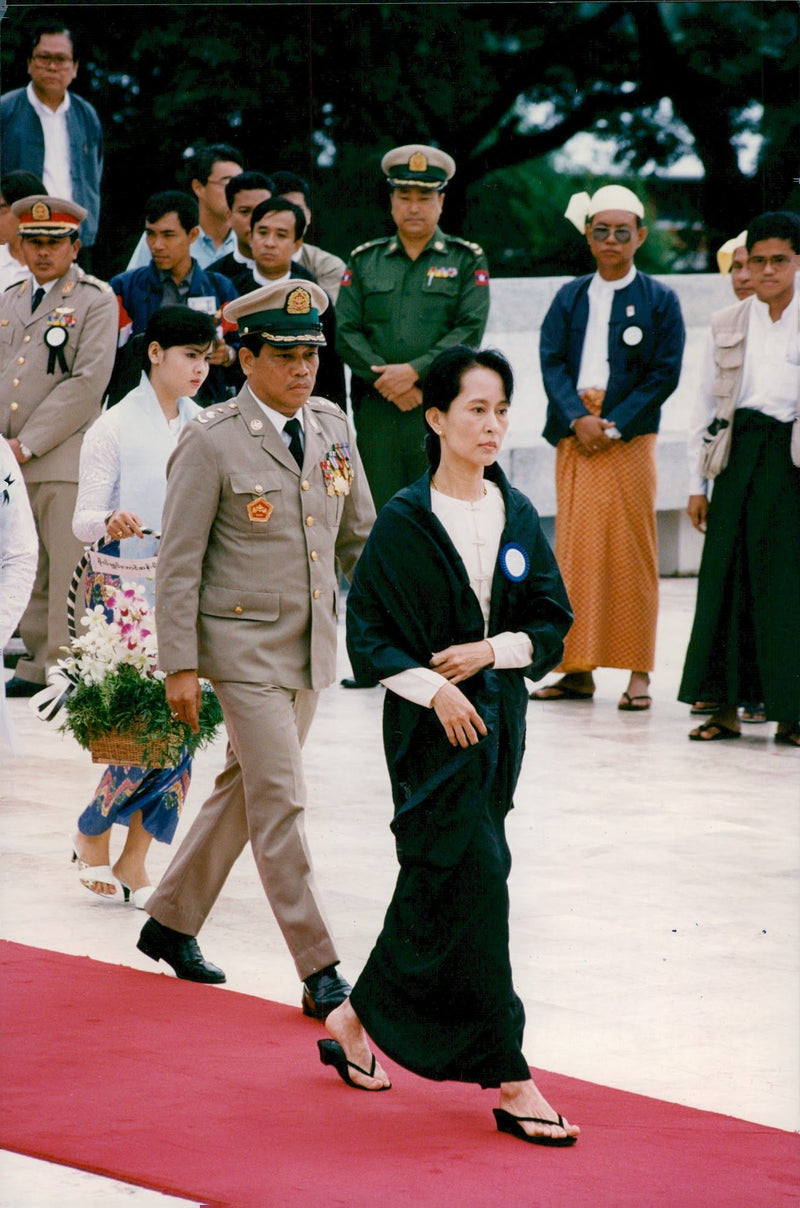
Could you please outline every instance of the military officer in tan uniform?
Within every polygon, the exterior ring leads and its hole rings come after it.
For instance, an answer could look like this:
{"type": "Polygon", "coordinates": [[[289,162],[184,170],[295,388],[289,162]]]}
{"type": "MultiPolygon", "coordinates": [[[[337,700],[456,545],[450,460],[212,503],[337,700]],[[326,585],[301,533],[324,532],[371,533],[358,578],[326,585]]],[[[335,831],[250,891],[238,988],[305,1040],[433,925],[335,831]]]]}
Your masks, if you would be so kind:
{"type": "Polygon", "coordinates": [[[179,978],[222,983],[226,975],[203,958],[195,938],[248,838],[269,901],[302,979],[305,1012],[321,1019],[350,992],[335,967],[338,959],[321,904],[303,831],[305,795],[301,748],[313,717],[319,692],[335,675],[338,567],[350,578],[374,519],[374,508],[348,420],[337,405],[312,394],[323,336],[320,316],[329,300],[316,283],[289,280],[270,284],[226,305],[225,318],[237,320],[241,337],[240,362],[248,381],[236,399],[207,410],[185,428],[170,462],[156,586],[160,665],[165,672],[167,697],[176,716],[197,727],[200,674],[211,679],[223,708],[229,740],[225,767],[146,909],[150,915],[137,944],[147,955],[171,964],[179,978]]]}
{"type": "Polygon", "coordinates": [[[10,286],[0,297],[0,434],[5,436],[22,468],[34,514],[40,546],[37,574],[31,599],[19,627],[28,654],[17,663],[16,673],[6,686],[8,696],[32,696],[44,685],[47,670],[60,656],[59,648],[67,644],[66,597],[72,572],[83,551],[70,526],[77,492],[80,447],[85,431],[98,416],[115,358],[118,320],[117,302],[109,286],[84,272],[74,263],[81,245],[77,230],[88,212],[76,203],[38,194],[13,203],[12,210],[18,220],[23,252],[34,279],[10,286]]]}

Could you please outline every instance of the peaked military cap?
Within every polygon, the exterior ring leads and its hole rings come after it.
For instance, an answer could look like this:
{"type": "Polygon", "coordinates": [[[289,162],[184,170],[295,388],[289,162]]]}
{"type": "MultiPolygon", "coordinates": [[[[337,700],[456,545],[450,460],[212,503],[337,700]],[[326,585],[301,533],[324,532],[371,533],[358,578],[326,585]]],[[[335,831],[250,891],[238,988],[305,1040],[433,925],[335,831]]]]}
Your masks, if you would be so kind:
{"type": "Polygon", "coordinates": [[[411,144],[396,148],[386,153],[381,162],[381,167],[390,186],[411,186],[439,191],[443,190],[456,171],[455,161],[448,154],[437,148],[418,144],[411,144]]]}
{"type": "Polygon", "coordinates": [[[10,209],[19,221],[18,234],[23,237],[46,236],[58,238],[68,236],[77,231],[81,221],[87,217],[88,211],[74,202],[45,195],[31,195],[14,202],[10,209]]]}
{"type": "Polygon", "coordinates": [[[241,335],[259,335],[263,341],[277,347],[307,344],[321,346],[326,344],[320,318],[328,306],[328,296],[318,284],[301,279],[291,279],[264,286],[226,304],[223,308],[223,318],[237,323],[241,335]]]}

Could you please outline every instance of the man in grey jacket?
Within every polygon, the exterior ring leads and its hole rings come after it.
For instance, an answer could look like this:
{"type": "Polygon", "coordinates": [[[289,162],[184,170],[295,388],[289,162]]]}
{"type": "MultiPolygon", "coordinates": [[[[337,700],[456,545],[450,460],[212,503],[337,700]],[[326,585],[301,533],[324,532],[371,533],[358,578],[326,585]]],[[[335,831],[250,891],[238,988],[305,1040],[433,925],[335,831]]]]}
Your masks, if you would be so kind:
{"type": "Polygon", "coordinates": [[[89,102],[68,91],[78,72],[73,35],[59,20],[39,21],[31,31],[28,86],[11,91],[0,97],[0,139],[2,143],[3,171],[28,170],[43,180],[47,194],[77,203],[88,212],[81,233],[81,264],[88,270],[91,266],[91,250],[96,240],[100,210],[100,193],[103,168],[103,133],[97,113],[89,102]]]}

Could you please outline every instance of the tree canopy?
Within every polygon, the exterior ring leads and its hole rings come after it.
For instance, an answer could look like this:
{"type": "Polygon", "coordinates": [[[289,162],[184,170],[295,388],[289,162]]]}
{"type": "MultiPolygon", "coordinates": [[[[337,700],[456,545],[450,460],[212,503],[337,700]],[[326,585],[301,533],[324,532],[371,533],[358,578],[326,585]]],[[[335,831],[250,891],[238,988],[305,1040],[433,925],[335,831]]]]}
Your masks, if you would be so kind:
{"type": "MultiPolygon", "coordinates": [[[[549,157],[577,133],[590,132],[614,142],[617,163],[640,182],[693,149],[706,169],[696,204],[712,248],[761,209],[797,206],[800,41],[796,0],[678,3],[615,1],[602,3],[366,4],[66,4],[61,13],[80,39],[81,70],[73,87],[94,103],[106,130],[107,161],[100,255],[106,273],[121,267],[141,224],[142,205],[149,193],[177,182],[184,152],[200,140],[232,142],[243,152],[248,166],[265,170],[288,167],[311,179],[314,190],[314,240],[345,256],[354,244],[383,233],[387,205],[378,161],[390,146],[417,141],[441,145],[455,157],[459,170],[447,194],[447,228],[488,244],[494,261],[503,260],[504,239],[523,239],[526,220],[543,235],[542,254],[534,254],[527,271],[556,271],[560,254],[547,241],[565,239],[558,207],[571,182],[554,189],[549,157]],[[756,171],[747,175],[740,166],[737,147],[746,137],[756,141],[756,171]]],[[[42,6],[10,5],[2,23],[3,89],[26,83],[27,27],[43,15],[42,6]]],[[[573,271],[574,242],[561,271],[573,271]]]]}

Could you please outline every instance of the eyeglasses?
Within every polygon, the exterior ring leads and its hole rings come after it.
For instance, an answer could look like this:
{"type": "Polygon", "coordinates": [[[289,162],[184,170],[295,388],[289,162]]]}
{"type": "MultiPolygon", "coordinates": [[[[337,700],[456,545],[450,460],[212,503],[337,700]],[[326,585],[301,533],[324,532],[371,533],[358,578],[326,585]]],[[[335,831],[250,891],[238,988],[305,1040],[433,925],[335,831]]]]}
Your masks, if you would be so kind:
{"type": "Polygon", "coordinates": [[[779,270],[786,267],[790,263],[791,257],[785,254],[780,254],[772,256],[749,256],[747,262],[748,268],[763,269],[768,265],[773,268],[779,270]]]}
{"type": "Polygon", "coordinates": [[[603,242],[607,240],[612,233],[616,242],[624,244],[630,241],[632,237],[632,231],[628,228],[623,227],[615,228],[611,228],[605,225],[598,225],[590,230],[590,238],[595,242],[603,242]]]}
{"type": "Polygon", "coordinates": [[[52,65],[59,68],[63,68],[72,63],[73,58],[65,55],[56,55],[40,52],[36,52],[31,56],[34,61],[43,65],[52,65]]]}

